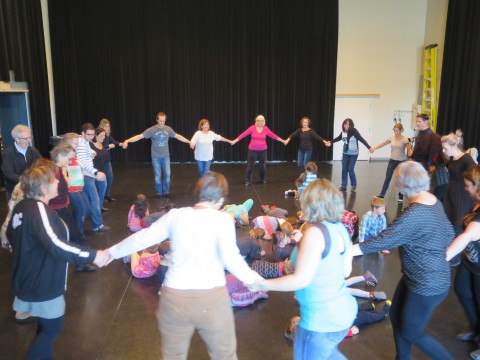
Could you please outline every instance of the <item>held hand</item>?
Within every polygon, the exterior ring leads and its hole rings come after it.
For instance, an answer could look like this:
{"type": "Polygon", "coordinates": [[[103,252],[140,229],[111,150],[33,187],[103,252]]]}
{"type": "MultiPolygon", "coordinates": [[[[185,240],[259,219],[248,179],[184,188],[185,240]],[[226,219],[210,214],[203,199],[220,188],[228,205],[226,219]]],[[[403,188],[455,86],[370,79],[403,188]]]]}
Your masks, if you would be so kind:
{"type": "Polygon", "coordinates": [[[369,149],[370,153],[373,153],[374,151],[374,147],[372,147],[369,149]]]}
{"type": "Polygon", "coordinates": [[[96,176],[96,180],[100,181],[104,181],[106,180],[106,176],[105,173],[101,172],[97,172],[96,176]]]}
{"type": "Polygon", "coordinates": [[[98,250],[96,254],[96,255],[95,259],[93,263],[97,266],[99,267],[103,267],[107,265],[113,260],[108,250],[98,250]]]}
{"type": "Polygon", "coordinates": [[[109,144],[109,149],[111,149],[115,148],[115,144],[109,144]]]}
{"type": "Polygon", "coordinates": [[[290,142],[290,138],[288,138],[286,139],[284,144],[286,145],[290,142]]]}
{"type": "Polygon", "coordinates": [[[236,139],[232,141],[231,144],[232,146],[236,144],[238,141],[238,139],[236,139]]]}
{"type": "Polygon", "coordinates": [[[195,148],[195,144],[191,142],[190,143],[190,147],[193,151],[195,148]]]}
{"type": "Polygon", "coordinates": [[[91,154],[92,158],[96,157],[97,153],[93,150],[91,150],[91,154]]]}
{"type": "Polygon", "coordinates": [[[245,284],[250,291],[260,291],[258,290],[268,291],[265,281],[261,276],[257,274],[257,275],[254,282],[251,284],[245,284]]]}
{"type": "Polygon", "coordinates": [[[331,141],[324,141],[324,143],[326,147],[330,147],[331,145],[331,141]]]}
{"type": "Polygon", "coordinates": [[[125,143],[120,143],[120,147],[123,147],[121,148],[126,149],[128,147],[128,143],[124,142],[125,143]]]}

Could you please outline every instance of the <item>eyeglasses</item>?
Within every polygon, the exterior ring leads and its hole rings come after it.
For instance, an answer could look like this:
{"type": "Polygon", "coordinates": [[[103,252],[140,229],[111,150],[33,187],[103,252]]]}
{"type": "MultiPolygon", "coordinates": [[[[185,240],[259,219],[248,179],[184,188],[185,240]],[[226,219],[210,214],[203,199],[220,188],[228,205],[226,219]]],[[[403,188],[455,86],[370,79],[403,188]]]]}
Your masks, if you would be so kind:
{"type": "Polygon", "coordinates": [[[30,141],[33,137],[34,136],[31,136],[27,137],[18,137],[17,139],[23,140],[27,140],[30,141]]]}
{"type": "Polygon", "coordinates": [[[86,136],[93,136],[96,134],[94,133],[86,133],[86,136]]]}

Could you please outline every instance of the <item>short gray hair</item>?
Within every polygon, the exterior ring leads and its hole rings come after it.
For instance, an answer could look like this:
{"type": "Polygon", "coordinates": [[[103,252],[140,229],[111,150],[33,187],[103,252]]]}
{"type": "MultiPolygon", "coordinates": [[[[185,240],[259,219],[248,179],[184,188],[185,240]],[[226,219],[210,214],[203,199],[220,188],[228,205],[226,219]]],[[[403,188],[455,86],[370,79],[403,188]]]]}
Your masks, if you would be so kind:
{"type": "Polygon", "coordinates": [[[321,221],[334,222],[340,222],[344,209],[344,199],[342,193],[334,187],[329,180],[322,178],[310,183],[300,196],[300,203],[303,214],[303,219],[311,223],[317,223],[321,221]]]}
{"type": "Polygon", "coordinates": [[[28,126],[22,125],[17,125],[12,129],[11,134],[12,138],[16,139],[16,138],[20,137],[20,134],[26,132],[30,132],[31,134],[31,130],[28,126]]]}
{"type": "Polygon", "coordinates": [[[399,190],[403,194],[407,197],[410,198],[422,191],[428,191],[430,188],[430,179],[428,174],[426,170],[420,163],[413,161],[407,161],[402,163],[398,166],[394,172],[393,176],[393,180],[394,184],[399,190]]]}

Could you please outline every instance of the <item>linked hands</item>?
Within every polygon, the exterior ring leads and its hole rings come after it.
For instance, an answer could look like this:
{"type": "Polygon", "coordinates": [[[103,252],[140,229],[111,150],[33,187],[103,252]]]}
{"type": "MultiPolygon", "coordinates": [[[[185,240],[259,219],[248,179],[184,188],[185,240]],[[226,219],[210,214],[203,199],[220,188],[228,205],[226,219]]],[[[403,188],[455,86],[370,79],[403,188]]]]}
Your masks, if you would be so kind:
{"type": "Polygon", "coordinates": [[[256,274],[255,281],[251,284],[245,284],[250,291],[260,291],[258,290],[268,291],[268,289],[266,285],[265,279],[263,278],[258,274],[256,274]]]}
{"type": "Polygon", "coordinates": [[[323,142],[326,147],[330,147],[331,145],[331,141],[324,140],[323,142]]]}
{"type": "Polygon", "coordinates": [[[370,153],[374,153],[375,149],[376,151],[375,147],[372,147],[369,149],[370,153]]]}
{"type": "Polygon", "coordinates": [[[239,141],[238,138],[234,140],[229,143],[233,146],[234,145],[239,141]]]}
{"type": "Polygon", "coordinates": [[[108,250],[97,250],[96,256],[93,263],[98,267],[104,267],[110,263],[113,259],[113,258],[108,250]]]}

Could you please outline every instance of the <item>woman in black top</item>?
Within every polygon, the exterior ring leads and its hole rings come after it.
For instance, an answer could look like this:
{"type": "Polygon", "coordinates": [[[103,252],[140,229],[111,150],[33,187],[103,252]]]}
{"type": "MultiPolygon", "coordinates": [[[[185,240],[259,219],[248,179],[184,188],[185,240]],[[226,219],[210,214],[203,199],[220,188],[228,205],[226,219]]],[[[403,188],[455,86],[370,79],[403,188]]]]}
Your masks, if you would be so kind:
{"type": "Polygon", "coordinates": [[[325,140],[320,136],[312,129],[310,128],[311,122],[310,118],[306,117],[302,117],[300,122],[301,127],[292,133],[286,140],[286,145],[293,137],[299,136],[300,140],[297,161],[298,174],[304,173],[306,164],[311,161],[314,140],[321,141],[327,146],[330,146],[330,143],[325,140]]]}
{"type": "MultiPolygon", "coordinates": [[[[99,171],[105,173],[107,165],[109,161],[109,155],[108,150],[104,147],[103,142],[105,139],[106,133],[104,128],[98,127],[95,130],[95,136],[93,140],[89,143],[91,148],[95,154],[93,161],[94,167],[99,171]]],[[[110,209],[104,208],[103,204],[105,197],[107,185],[107,181],[100,181],[96,180],[96,184],[98,193],[99,201],[102,211],[107,211],[110,209]]]]}
{"type": "Polygon", "coordinates": [[[421,164],[413,161],[409,161],[398,165],[393,176],[394,185],[408,198],[410,205],[393,222],[386,230],[382,231],[379,235],[360,244],[354,245],[353,254],[358,255],[399,247],[399,251],[403,275],[396,288],[392,303],[390,314],[396,348],[396,359],[411,359],[412,346],[416,345],[419,349],[434,359],[453,359],[438,341],[429,335],[425,329],[434,310],[442,302],[449,292],[450,282],[450,268],[444,253],[454,237],[453,228],[445,214],[442,203],[433,195],[428,192],[430,185],[430,180],[427,172],[421,164]]]}
{"type": "Polygon", "coordinates": [[[470,156],[462,150],[463,146],[462,138],[453,133],[451,133],[441,138],[443,152],[448,158],[447,166],[449,177],[448,189],[444,200],[443,200],[445,211],[449,219],[454,226],[455,234],[458,235],[462,232],[462,224],[464,215],[470,211],[473,205],[473,201],[468,193],[465,189],[464,180],[464,172],[471,166],[476,164],[470,156]]]}
{"type": "MultiPolygon", "coordinates": [[[[467,317],[470,327],[468,331],[458,335],[457,339],[467,341],[473,340],[476,336],[480,334],[480,310],[478,306],[480,303],[480,166],[476,165],[468,168],[464,175],[464,181],[465,189],[473,200],[474,204],[471,212],[464,217],[463,222],[464,232],[457,237],[447,250],[447,261],[465,249],[463,258],[456,275],[455,280],[455,291],[467,317]]],[[[474,359],[480,359],[480,349],[471,354],[474,359]]]]}
{"type": "Polygon", "coordinates": [[[109,258],[108,253],[97,251],[82,247],[69,241],[67,228],[56,212],[47,205],[49,201],[57,196],[58,181],[50,166],[37,166],[26,170],[22,176],[20,182],[25,198],[16,205],[12,212],[12,216],[6,232],[13,245],[12,285],[15,298],[13,304],[14,311],[28,313],[39,318],[36,334],[24,359],[53,359],[53,343],[63,329],[65,306],[64,294],[66,287],[67,262],[74,263],[78,266],[82,266],[88,262],[93,262],[97,265],[105,265],[109,258]]]}

